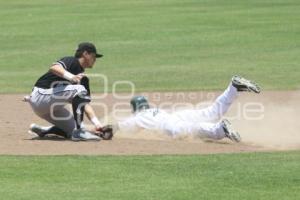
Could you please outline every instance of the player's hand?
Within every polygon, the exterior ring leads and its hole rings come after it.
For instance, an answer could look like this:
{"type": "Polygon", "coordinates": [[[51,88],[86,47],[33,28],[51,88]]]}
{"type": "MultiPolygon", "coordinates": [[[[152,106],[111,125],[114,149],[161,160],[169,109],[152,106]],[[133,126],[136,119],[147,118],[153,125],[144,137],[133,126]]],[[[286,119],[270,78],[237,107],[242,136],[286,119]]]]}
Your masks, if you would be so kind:
{"type": "Polygon", "coordinates": [[[84,73],[79,73],[81,74],[74,75],[74,77],[72,79],[72,83],[76,83],[76,84],[80,83],[81,79],[86,76],[84,73]]]}
{"type": "Polygon", "coordinates": [[[105,126],[96,128],[96,132],[95,134],[102,138],[104,140],[111,140],[114,134],[113,126],[111,125],[107,125],[105,126]]]}
{"type": "Polygon", "coordinates": [[[102,128],[104,127],[97,125],[99,126],[95,126],[95,132],[97,133],[101,133],[102,132],[102,128]]]}

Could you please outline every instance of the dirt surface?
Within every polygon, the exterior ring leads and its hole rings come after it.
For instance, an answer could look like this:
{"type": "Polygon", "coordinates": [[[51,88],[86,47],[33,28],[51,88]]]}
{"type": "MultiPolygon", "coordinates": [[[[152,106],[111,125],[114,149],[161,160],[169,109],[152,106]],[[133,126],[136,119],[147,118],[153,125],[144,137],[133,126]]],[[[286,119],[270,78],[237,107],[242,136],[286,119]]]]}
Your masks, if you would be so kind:
{"type": "MultiPolygon", "coordinates": [[[[200,154],[221,153],[242,152],[265,151],[300,149],[300,125],[299,121],[300,105],[300,91],[268,91],[258,95],[250,93],[242,93],[233,105],[225,117],[231,121],[235,129],[239,131],[243,139],[243,142],[236,144],[226,139],[218,141],[211,141],[188,137],[181,137],[174,139],[168,137],[157,133],[141,132],[137,134],[117,133],[112,141],[88,142],[74,142],[56,137],[52,137],[44,139],[39,139],[34,136],[27,133],[29,125],[34,122],[43,125],[48,125],[46,122],[38,118],[32,111],[29,104],[21,101],[24,95],[20,94],[8,95],[0,95],[1,112],[0,123],[0,132],[1,136],[0,145],[0,154],[15,155],[62,155],[66,154],[87,155],[138,155],[161,154],[200,154]]],[[[175,104],[177,109],[185,104],[189,106],[194,106],[200,102],[210,102],[220,94],[220,92],[188,92],[183,93],[144,93],[154,105],[165,109],[169,109],[175,104]]],[[[123,107],[129,109],[128,104],[129,100],[123,96],[117,98],[110,94],[102,99],[98,99],[97,102],[108,106],[107,110],[108,116],[119,107],[123,107]],[[116,103],[124,103],[121,105],[116,105],[116,103]]],[[[96,108],[98,116],[103,116],[105,110],[100,107],[96,108]]],[[[111,122],[110,117],[101,119],[107,122],[111,122]]]]}

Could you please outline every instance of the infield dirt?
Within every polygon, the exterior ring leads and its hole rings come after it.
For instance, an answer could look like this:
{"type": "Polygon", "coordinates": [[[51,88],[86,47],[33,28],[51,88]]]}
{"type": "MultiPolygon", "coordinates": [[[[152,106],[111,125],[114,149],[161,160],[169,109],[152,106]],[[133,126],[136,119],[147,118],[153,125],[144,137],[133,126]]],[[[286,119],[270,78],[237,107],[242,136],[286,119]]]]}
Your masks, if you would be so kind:
{"type": "MultiPolygon", "coordinates": [[[[1,136],[0,145],[0,154],[13,155],[64,155],[68,154],[83,155],[140,155],[163,154],[201,154],[243,152],[289,150],[296,149],[300,149],[300,125],[299,120],[300,106],[299,102],[300,96],[300,91],[267,91],[258,95],[250,93],[245,93],[241,94],[225,117],[230,119],[235,129],[239,131],[243,140],[241,143],[236,144],[226,139],[215,141],[203,140],[199,138],[185,137],[184,136],[174,139],[158,133],[149,132],[145,131],[134,134],[123,133],[117,132],[112,141],[89,142],[74,142],[56,137],[52,137],[44,139],[39,139],[27,133],[29,125],[34,122],[43,125],[48,123],[40,119],[32,112],[29,104],[22,101],[24,95],[20,94],[0,95],[0,102],[1,106],[0,115],[0,132],[1,136]]],[[[144,93],[156,106],[165,105],[164,108],[171,108],[173,104],[179,107],[184,104],[192,106],[202,102],[208,102],[214,99],[221,92],[184,92],[182,93],[144,93]]],[[[127,98],[120,100],[110,94],[106,97],[96,101],[108,106],[108,113],[111,113],[116,103],[123,103],[124,108],[129,108],[127,98]]],[[[104,110],[96,107],[96,111],[99,117],[103,116],[104,110]]],[[[105,119],[110,122],[110,115],[105,119]]]]}

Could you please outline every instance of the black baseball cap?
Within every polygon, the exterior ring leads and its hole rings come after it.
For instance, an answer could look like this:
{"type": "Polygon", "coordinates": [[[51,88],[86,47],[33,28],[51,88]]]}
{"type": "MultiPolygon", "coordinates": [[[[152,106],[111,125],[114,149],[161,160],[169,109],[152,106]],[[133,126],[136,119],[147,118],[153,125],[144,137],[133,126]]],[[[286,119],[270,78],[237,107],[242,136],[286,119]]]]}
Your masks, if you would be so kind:
{"type": "Polygon", "coordinates": [[[79,44],[77,49],[76,52],[82,52],[86,51],[90,53],[94,53],[96,54],[96,58],[104,57],[102,56],[104,55],[97,53],[97,51],[95,45],[89,42],[83,42],[79,44]]]}

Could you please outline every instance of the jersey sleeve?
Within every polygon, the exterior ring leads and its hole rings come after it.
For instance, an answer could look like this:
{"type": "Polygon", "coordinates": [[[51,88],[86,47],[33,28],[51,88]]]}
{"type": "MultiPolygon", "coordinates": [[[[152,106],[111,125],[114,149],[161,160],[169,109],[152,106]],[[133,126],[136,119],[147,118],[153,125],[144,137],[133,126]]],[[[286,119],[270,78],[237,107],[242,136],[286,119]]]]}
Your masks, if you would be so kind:
{"type": "Polygon", "coordinates": [[[133,115],[133,117],[128,118],[125,120],[118,122],[118,124],[120,131],[125,133],[127,134],[134,133],[140,130],[139,126],[137,124],[136,119],[133,115]]]}
{"type": "Polygon", "coordinates": [[[72,68],[73,58],[67,57],[65,57],[53,63],[53,65],[58,65],[62,66],[65,70],[70,71],[71,71],[72,68]]]}

